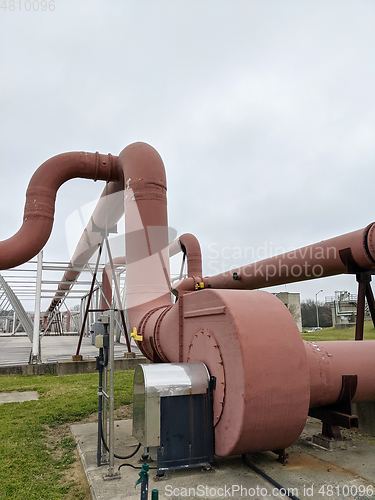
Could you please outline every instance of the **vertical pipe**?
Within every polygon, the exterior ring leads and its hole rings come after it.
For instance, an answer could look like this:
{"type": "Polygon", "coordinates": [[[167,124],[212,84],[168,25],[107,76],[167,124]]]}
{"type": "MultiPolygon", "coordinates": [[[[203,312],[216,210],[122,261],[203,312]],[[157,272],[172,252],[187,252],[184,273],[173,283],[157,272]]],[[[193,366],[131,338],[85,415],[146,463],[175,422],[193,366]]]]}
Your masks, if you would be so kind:
{"type": "Polygon", "coordinates": [[[119,156],[119,163],[124,172],[125,194],[125,240],[127,265],[126,274],[126,307],[130,332],[134,327],[138,328],[142,318],[152,308],[171,305],[171,300],[169,274],[168,227],[166,191],[166,176],[162,159],[155,149],[144,143],[135,143],[124,149],[119,156]]]}
{"type": "Polygon", "coordinates": [[[34,326],[33,335],[32,356],[33,360],[38,360],[40,354],[39,351],[39,341],[40,319],[41,293],[42,276],[43,258],[43,251],[39,251],[37,259],[37,268],[36,289],[36,293],[34,315],[34,326]]]}

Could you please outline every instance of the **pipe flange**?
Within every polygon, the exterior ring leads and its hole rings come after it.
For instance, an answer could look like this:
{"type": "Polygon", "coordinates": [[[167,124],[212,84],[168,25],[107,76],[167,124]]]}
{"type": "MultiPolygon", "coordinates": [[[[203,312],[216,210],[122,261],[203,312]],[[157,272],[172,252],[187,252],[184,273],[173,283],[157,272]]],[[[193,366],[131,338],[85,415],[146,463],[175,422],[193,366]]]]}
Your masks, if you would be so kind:
{"type": "Polygon", "coordinates": [[[160,326],[162,321],[166,314],[170,311],[173,306],[174,305],[171,305],[166,307],[164,311],[160,314],[155,324],[154,331],[153,339],[154,341],[154,348],[157,354],[161,360],[167,363],[170,362],[168,358],[164,355],[162,350],[161,347],[159,338],[160,330],[160,326]]]}
{"type": "MultiPolygon", "coordinates": [[[[142,318],[139,324],[138,328],[138,332],[144,339],[145,337],[145,331],[146,325],[151,316],[157,311],[167,306],[163,305],[152,309],[145,314],[142,318]]],[[[137,341],[136,340],[137,345],[141,351],[144,356],[149,359],[152,359],[153,353],[148,351],[143,342],[137,341]]]]}
{"type": "Polygon", "coordinates": [[[190,362],[201,362],[205,363],[211,375],[216,377],[216,387],[213,393],[214,426],[216,426],[220,420],[222,414],[225,401],[225,373],[223,359],[219,346],[212,332],[208,329],[201,329],[194,336],[189,346],[187,361],[190,362]]]}
{"type": "MultiPolygon", "coordinates": [[[[373,224],[372,224],[367,234],[367,245],[368,251],[372,260],[375,262],[375,223],[373,224]]],[[[366,243],[365,246],[366,248],[366,243]]]]}

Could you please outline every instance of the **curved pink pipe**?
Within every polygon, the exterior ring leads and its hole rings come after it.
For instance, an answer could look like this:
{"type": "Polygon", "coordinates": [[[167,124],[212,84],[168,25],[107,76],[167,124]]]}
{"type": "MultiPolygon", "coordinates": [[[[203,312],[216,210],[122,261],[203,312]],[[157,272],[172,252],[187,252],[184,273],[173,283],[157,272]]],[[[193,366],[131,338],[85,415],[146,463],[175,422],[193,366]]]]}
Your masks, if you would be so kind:
{"type": "Polygon", "coordinates": [[[186,255],[187,259],[187,271],[188,277],[202,277],[202,261],[201,250],[199,242],[195,236],[189,233],[185,233],[179,237],[179,241],[183,251],[186,255]]]}
{"type": "Polygon", "coordinates": [[[49,238],[53,225],[56,194],[60,186],[70,179],[78,177],[96,180],[113,181],[120,181],[121,173],[118,167],[118,158],[111,155],[102,155],[98,153],[72,152],[58,155],[46,161],[40,166],[31,179],[27,190],[23,224],[17,233],[9,239],[0,242],[0,269],[6,269],[17,266],[31,259],[41,250],[49,238]]]}
{"type": "MultiPolygon", "coordinates": [[[[155,149],[144,143],[135,143],[125,148],[119,155],[119,164],[124,173],[125,195],[125,240],[127,265],[126,284],[126,298],[128,321],[130,329],[138,328],[142,317],[152,309],[171,305],[171,293],[169,277],[168,240],[168,229],[165,170],[162,159],[155,149]]],[[[152,351],[145,338],[145,344],[149,355],[152,356],[152,351]]]]}

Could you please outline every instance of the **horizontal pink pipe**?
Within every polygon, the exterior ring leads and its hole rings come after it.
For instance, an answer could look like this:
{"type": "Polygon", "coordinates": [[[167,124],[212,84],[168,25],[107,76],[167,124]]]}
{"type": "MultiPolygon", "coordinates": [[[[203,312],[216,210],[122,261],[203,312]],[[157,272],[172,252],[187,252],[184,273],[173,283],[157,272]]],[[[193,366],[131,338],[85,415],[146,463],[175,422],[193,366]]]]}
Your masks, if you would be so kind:
{"type": "Polygon", "coordinates": [[[305,342],[305,346],[310,375],[310,407],[315,407],[329,405],[335,403],[340,395],[343,375],[357,375],[358,383],[353,402],[366,401],[375,401],[375,341],[370,340],[368,341],[339,341],[305,342]]]}

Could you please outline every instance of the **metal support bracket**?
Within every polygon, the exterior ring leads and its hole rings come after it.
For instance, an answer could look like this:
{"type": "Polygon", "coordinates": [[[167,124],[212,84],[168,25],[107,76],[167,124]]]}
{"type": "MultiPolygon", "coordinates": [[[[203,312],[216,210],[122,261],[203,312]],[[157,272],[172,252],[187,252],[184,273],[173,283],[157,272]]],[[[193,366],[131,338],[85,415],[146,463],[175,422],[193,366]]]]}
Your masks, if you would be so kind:
{"type": "Polygon", "coordinates": [[[345,438],[341,437],[340,426],[349,429],[358,429],[358,417],[352,414],[351,407],[351,402],[357,387],[357,375],[342,375],[342,387],[340,395],[337,401],[332,405],[315,408],[310,408],[308,416],[322,420],[322,436],[337,441],[341,441],[345,438]]]}
{"type": "Polygon", "coordinates": [[[371,281],[373,272],[369,271],[363,272],[354,261],[350,247],[340,250],[339,254],[342,261],[346,266],[348,274],[355,274],[358,285],[358,289],[357,310],[356,317],[355,340],[363,340],[364,321],[365,311],[365,300],[366,298],[369,307],[372,320],[375,328],[375,304],[374,297],[371,286],[371,281]]]}

